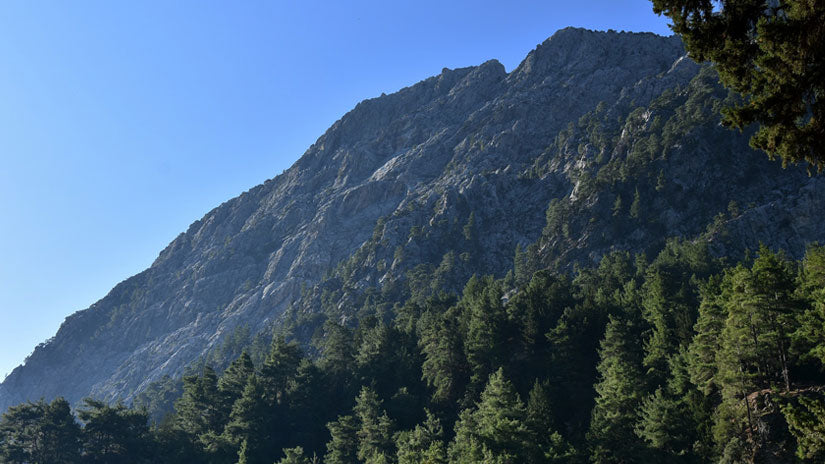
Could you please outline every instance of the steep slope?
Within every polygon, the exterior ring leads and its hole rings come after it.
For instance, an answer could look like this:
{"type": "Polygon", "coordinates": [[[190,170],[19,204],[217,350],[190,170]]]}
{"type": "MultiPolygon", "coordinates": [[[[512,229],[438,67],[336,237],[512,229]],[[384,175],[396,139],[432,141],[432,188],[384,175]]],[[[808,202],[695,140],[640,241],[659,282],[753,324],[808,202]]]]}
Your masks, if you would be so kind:
{"type": "MultiPolygon", "coordinates": [[[[241,325],[257,332],[271,326],[292,303],[309,312],[319,308],[317,296],[326,285],[343,285],[355,292],[411,278],[410,270],[434,271],[446,263],[444,287],[457,288],[473,273],[504,274],[512,265],[515,245],[538,247],[544,260],[535,266],[568,266],[577,261],[596,259],[611,248],[648,249],[672,235],[691,237],[706,231],[721,253],[735,253],[762,240],[800,254],[805,242],[825,237],[823,224],[814,212],[822,210],[825,186],[796,169],[784,171],[747,148],[746,137],[719,128],[716,111],[725,94],[714,83],[713,73],[686,59],[679,39],[646,34],[606,33],[569,28],[556,33],[509,73],[495,60],[476,67],[449,70],[396,93],[364,101],[339,120],[286,172],[215,208],[164,249],[150,268],[118,285],[96,304],[67,318],[54,338],[44,343],[0,385],[0,409],[27,399],[62,395],[74,402],[85,396],[130,399],[161,375],[177,376],[241,325]],[[629,213],[635,192],[644,200],[645,215],[629,213]],[[741,209],[729,217],[715,218],[734,199],[741,209]],[[670,138],[663,137],[666,122],[677,118],[670,138]],[[619,195],[626,205],[614,211],[619,195]]],[[[333,304],[345,306],[351,294],[343,293],[333,304]]]]}

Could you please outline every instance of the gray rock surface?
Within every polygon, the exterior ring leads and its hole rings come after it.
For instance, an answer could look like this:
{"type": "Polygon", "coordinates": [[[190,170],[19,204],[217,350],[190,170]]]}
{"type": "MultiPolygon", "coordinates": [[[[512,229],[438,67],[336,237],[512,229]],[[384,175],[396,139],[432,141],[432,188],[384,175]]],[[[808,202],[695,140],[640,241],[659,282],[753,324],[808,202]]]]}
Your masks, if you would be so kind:
{"type": "Polygon", "coordinates": [[[449,70],[393,94],[363,101],[329,128],[288,171],[210,210],[163,250],[150,268],[119,284],[97,303],[66,318],[55,337],[43,343],[0,386],[0,410],[24,400],[64,396],[73,402],[90,395],[109,400],[130,398],[164,375],[181,376],[186,366],[218,345],[225,336],[243,324],[255,331],[270,327],[305,288],[319,284],[327,272],[334,268],[358,289],[402,279],[417,266],[455,261],[452,286],[459,287],[471,273],[502,274],[512,267],[515,246],[536,243],[548,265],[568,266],[575,262],[595,259],[614,248],[643,250],[671,235],[708,238],[719,253],[735,253],[762,240],[799,255],[807,242],[825,238],[822,216],[825,188],[822,179],[809,179],[800,169],[783,170],[747,148],[746,138],[704,121],[675,141],[667,159],[657,159],[655,166],[668,171],[661,199],[648,199],[646,221],[619,220],[610,212],[620,190],[632,187],[630,180],[588,189],[585,176],[596,178],[603,166],[624,166],[635,175],[627,160],[639,140],[656,131],[654,101],[665,92],[686,92],[702,68],[685,57],[680,40],[650,34],[599,32],[570,28],[555,33],[509,74],[496,60],[468,68],[449,70]],[[595,147],[585,129],[575,129],[583,116],[594,114],[601,101],[600,119],[617,122],[620,132],[604,147],[595,147]],[[555,198],[569,207],[567,233],[545,229],[548,203],[555,198]],[[743,211],[719,221],[725,227],[709,230],[708,223],[733,199],[741,202],[743,211]],[[648,109],[635,119],[627,115],[635,108],[648,109]],[[559,138],[565,130],[573,131],[563,144],[559,138]]]}

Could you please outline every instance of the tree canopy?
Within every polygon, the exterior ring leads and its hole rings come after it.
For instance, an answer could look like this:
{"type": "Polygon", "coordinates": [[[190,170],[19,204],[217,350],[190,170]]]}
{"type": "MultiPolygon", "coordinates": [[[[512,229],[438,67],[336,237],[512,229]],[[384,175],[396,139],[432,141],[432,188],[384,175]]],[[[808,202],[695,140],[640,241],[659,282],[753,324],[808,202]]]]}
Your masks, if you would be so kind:
{"type": "Polygon", "coordinates": [[[822,100],[825,95],[825,3],[814,0],[653,0],[654,11],[671,18],[673,31],[680,34],[690,55],[697,61],[712,61],[716,66],[723,84],[744,96],[740,104],[725,111],[725,123],[741,129],[755,122],[760,126],[751,139],[751,145],[783,160],[783,164],[805,162],[821,171],[825,166],[825,108],[822,100]]]}

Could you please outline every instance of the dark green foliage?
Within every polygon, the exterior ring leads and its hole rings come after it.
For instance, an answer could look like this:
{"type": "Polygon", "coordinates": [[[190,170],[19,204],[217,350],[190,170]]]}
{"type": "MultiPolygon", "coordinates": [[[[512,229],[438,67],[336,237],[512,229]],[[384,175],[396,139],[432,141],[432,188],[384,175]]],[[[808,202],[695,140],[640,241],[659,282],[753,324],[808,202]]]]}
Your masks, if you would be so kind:
{"type": "Polygon", "coordinates": [[[638,322],[622,318],[611,318],[601,345],[599,367],[600,381],[595,386],[597,395],[588,437],[591,444],[591,458],[595,464],[631,462],[641,456],[644,449],[634,431],[637,418],[637,411],[644,395],[644,377],[642,371],[642,353],[638,343],[639,335],[638,322]]]}
{"type": "Polygon", "coordinates": [[[151,445],[152,439],[148,425],[148,416],[143,412],[127,408],[121,404],[110,406],[105,403],[90,399],[86,399],[83,406],[78,412],[78,417],[84,424],[82,433],[84,446],[83,463],[120,464],[150,462],[151,445]]]}
{"type": "Polygon", "coordinates": [[[181,397],[175,404],[176,413],[174,419],[176,427],[184,433],[197,449],[214,451],[219,445],[218,438],[222,433],[233,403],[227,403],[225,397],[218,389],[218,382],[217,375],[211,367],[205,366],[200,375],[194,375],[183,377],[183,393],[181,397]]]}
{"type": "Polygon", "coordinates": [[[241,397],[250,375],[254,373],[255,369],[250,357],[245,350],[222,374],[217,384],[218,389],[223,397],[222,400],[225,404],[231,405],[241,397]]]}
{"type": "Polygon", "coordinates": [[[357,454],[359,449],[357,434],[357,423],[355,418],[350,415],[340,417],[336,420],[327,424],[330,434],[330,441],[327,442],[326,447],[327,452],[324,459],[325,464],[346,464],[358,462],[357,454]]]}
{"type": "Polygon", "coordinates": [[[267,457],[268,437],[267,423],[269,418],[268,413],[266,392],[257,376],[253,374],[249,376],[242,395],[233,406],[223,434],[228,442],[239,447],[239,454],[248,464],[272,461],[267,457]]]}
{"type": "MultiPolygon", "coordinates": [[[[763,247],[756,258],[725,268],[703,245],[673,239],[652,258],[620,252],[604,255],[597,266],[580,268],[569,274],[544,270],[520,276],[470,278],[461,297],[436,291],[391,305],[380,292],[368,291],[354,309],[335,309],[314,320],[315,344],[306,349],[282,335],[254,337],[271,341],[268,352],[252,357],[244,351],[219,375],[204,362],[182,380],[182,393],[170,414],[149,428],[147,411],[88,400],[78,415],[85,425],[81,430],[63,400],[24,404],[10,409],[0,422],[0,462],[52,462],[311,463],[371,463],[623,463],[642,462],[697,463],[711,462],[754,463],[771,456],[784,461],[818,462],[823,455],[823,344],[825,252],[814,245],[799,264],[763,247]]],[[[166,378],[142,398],[142,405],[163,405],[176,383],[166,378]]],[[[518,259],[528,262],[537,249],[531,245],[518,259]]]]}
{"type": "Polygon", "coordinates": [[[394,461],[394,444],[392,438],[393,425],[386,412],[381,409],[382,403],[375,392],[368,387],[364,387],[357,398],[353,411],[359,427],[356,433],[358,440],[357,456],[362,462],[371,463],[384,463],[394,461]]]}
{"type": "Polygon", "coordinates": [[[423,424],[416,425],[413,430],[399,433],[396,440],[398,464],[419,464],[423,463],[434,464],[446,464],[447,460],[446,447],[444,440],[444,431],[439,419],[433,415],[430,411],[426,411],[427,418],[423,424]]]}
{"type": "Polygon", "coordinates": [[[464,344],[466,356],[470,370],[470,394],[474,396],[482,388],[490,374],[504,361],[505,347],[508,337],[507,316],[502,301],[503,292],[500,283],[494,281],[491,277],[479,278],[474,276],[467,284],[459,304],[462,310],[462,317],[466,325],[466,339],[464,344]]]}
{"type": "Polygon", "coordinates": [[[9,463],[58,464],[80,463],[82,446],[81,437],[81,430],[71,413],[68,402],[59,398],[48,404],[42,400],[35,403],[26,403],[9,408],[0,421],[0,462],[9,463]]]}
{"type": "Polygon", "coordinates": [[[800,0],[727,0],[719,2],[708,0],[653,0],[654,11],[672,18],[674,32],[681,35],[689,52],[696,61],[710,60],[716,65],[723,83],[746,97],[743,101],[727,110],[726,122],[741,129],[752,123],[759,123],[759,130],[751,140],[751,145],[789,162],[807,161],[821,170],[825,165],[825,154],[822,143],[825,138],[825,109],[822,99],[825,94],[825,38],[825,5],[818,1],[800,0]]]}
{"type": "Polygon", "coordinates": [[[526,409],[512,385],[504,376],[502,368],[491,375],[476,408],[465,410],[456,424],[456,436],[449,449],[450,462],[512,462],[534,455],[535,441],[527,425],[527,416],[526,409]]]}
{"type": "Polygon", "coordinates": [[[814,360],[825,365],[825,247],[819,246],[810,246],[802,263],[799,281],[798,296],[805,301],[806,308],[799,317],[799,327],[793,335],[796,351],[801,353],[804,358],[814,360]]]}
{"type": "Polygon", "coordinates": [[[299,447],[284,449],[284,457],[279,461],[275,464],[311,464],[313,460],[305,456],[303,448],[299,447]]]}
{"type": "Polygon", "coordinates": [[[797,441],[796,455],[801,459],[806,459],[820,462],[825,459],[825,396],[820,392],[806,392],[795,398],[790,398],[783,402],[781,409],[788,424],[789,429],[797,441]]]}

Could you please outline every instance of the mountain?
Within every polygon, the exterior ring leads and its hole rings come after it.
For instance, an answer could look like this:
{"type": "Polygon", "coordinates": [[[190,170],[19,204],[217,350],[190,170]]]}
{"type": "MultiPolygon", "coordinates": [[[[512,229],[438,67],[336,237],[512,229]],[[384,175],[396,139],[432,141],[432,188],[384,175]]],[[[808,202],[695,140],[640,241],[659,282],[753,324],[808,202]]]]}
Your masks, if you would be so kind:
{"type": "Polygon", "coordinates": [[[554,34],[508,74],[496,60],[473,67],[449,70],[393,94],[363,101],[329,128],[288,171],[216,207],[167,246],[149,268],[119,284],[97,303],[68,317],[53,338],[43,343],[0,384],[0,411],[24,400],[64,396],[73,403],[86,396],[129,401],[162,376],[180,377],[188,365],[213,353],[242,327],[254,334],[335,307],[343,318],[354,316],[359,300],[373,291],[382,291],[399,301],[410,293],[436,290],[416,287],[417,275],[437,276],[440,288],[457,292],[472,274],[503,275],[514,266],[571,268],[577,263],[593,262],[613,249],[656,252],[669,236],[708,241],[719,256],[739,256],[763,243],[800,257],[807,243],[825,238],[825,181],[793,166],[787,169],[748,148],[747,136],[719,127],[719,108],[735,97],[719,86],[713,69],[687,59],[679,39],[646,33],[597,32],[569,27],[554,34]],[[516,248],[532,250],[530,263],[519,263],[516,248]]]}

